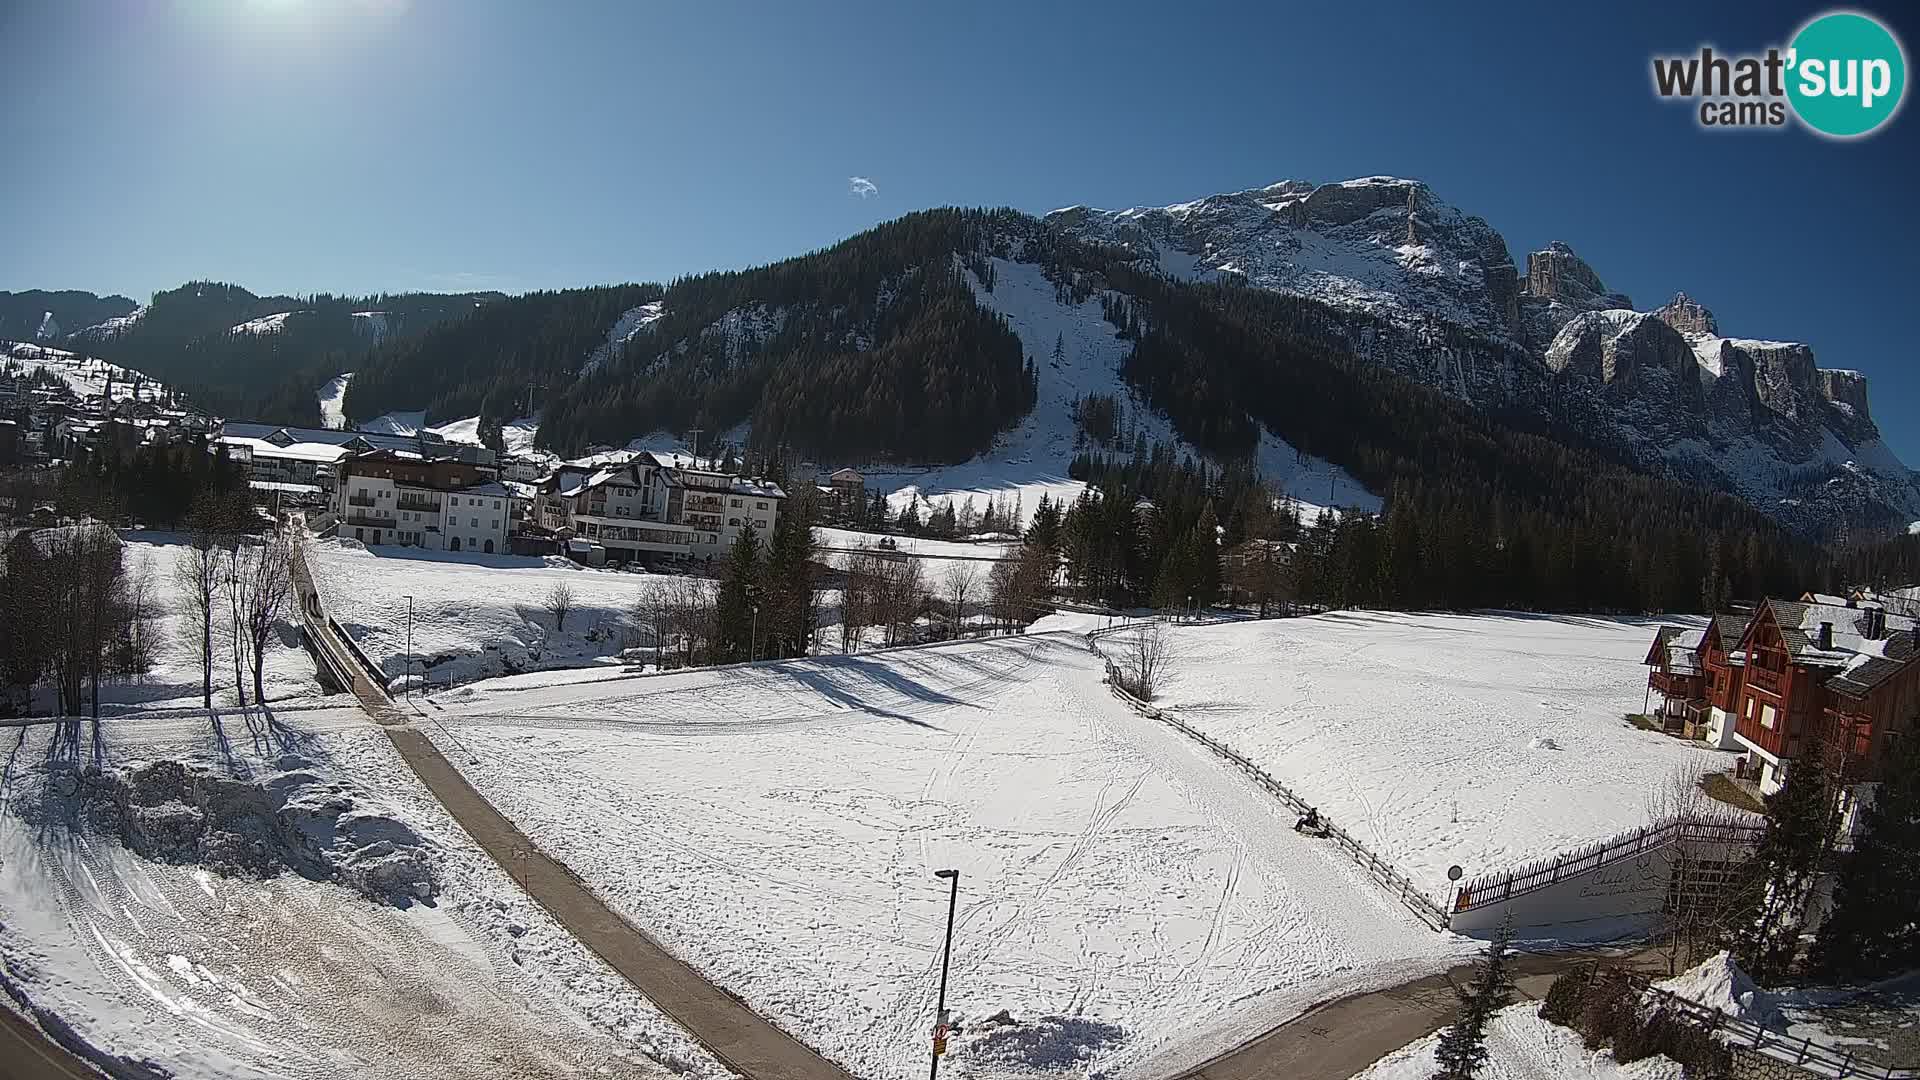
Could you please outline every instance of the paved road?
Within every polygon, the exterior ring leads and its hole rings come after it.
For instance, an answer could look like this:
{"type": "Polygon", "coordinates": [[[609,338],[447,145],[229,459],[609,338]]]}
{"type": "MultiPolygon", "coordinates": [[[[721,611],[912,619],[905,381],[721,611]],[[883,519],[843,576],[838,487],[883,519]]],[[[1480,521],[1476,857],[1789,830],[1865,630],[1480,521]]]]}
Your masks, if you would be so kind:
{"type": "MultiPolygon", "coordinates": [[[[1453,1022],[1459,1012],[1458,988],[1472,984],[1474,964],[1462,964],[1439,974],[1382,990],[1358,994],[1325,1003],[1171,1080],[1348,1080],[1380,1058],[1453,1022]]],[[[1611,954],[1565,953],[1518,955],[1510,968],[1518,999],[1542,999],[1555,976],[1564,970],[1599,957],[1625,964],[1639,964],[1639,959],[1611,954]]]]}
{"type": "Polygon", "coordinates": [[[4,1004],[0,1004],[0,1080],[101,1080],[103,1074],[56,1044],[38,1028],[4,1004]]]}
{"type": "Polygon", "coordinates": [[[295,557],[293,579],[307,629],[339,671],[352,674],[353,692],[419,778],[464,830],[554,918],[725,1064],[750,1080],[852,1080],[851,1076],[682,962],[594,895],[571,869],[546,854],[474,789],[438,747],[403,714],[330,630],[318,604],[308,598],[318,596],[302,556],[295,557]]]}

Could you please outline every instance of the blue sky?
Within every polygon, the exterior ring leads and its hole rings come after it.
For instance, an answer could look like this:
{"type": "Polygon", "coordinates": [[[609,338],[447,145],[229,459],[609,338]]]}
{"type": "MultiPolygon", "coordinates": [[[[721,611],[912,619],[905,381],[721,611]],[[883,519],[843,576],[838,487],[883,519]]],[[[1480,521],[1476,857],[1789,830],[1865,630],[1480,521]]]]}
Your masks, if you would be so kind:
{"type": "MultiPolygon", "coordinates": [[[[1571,243],[1612,286],[1649,308],[1682,288],[1715,310],[1725,333],[1810,341],[1826,366],[1866,370],[1877,420],[1908,463],[1920,463],[1920,391],[1912,324],[1920,234],[1914,109],[1868,140],[1832,143],[1801,132],[1729,134],[1700,131],[1686,107],[1654,100],[1647,68],[1651,53],[1780,45],[1820,6],[1709,4],[1631,6],[1368,4],[1051,4],[500,2],[481,0],[0,0],[1,289],[80,288],[138,297],[198,276],[237,282],[259,292],[546,287],[668,277],[798,254],[915,208],[948,205],[1158,205],[1295,177],[1322,180],[1381,173],[1415,176],[1502,231],[1517,257],[1556,238],[1571,243]]],[[[1876,9],[1914,49],[1920,21],[1890,6],[1876,9]]]]}

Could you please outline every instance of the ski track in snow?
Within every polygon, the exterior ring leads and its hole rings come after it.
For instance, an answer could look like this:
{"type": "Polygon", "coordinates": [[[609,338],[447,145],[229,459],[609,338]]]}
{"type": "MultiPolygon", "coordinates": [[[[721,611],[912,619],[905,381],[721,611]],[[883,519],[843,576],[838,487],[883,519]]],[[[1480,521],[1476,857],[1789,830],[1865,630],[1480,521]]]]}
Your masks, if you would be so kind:
{"type": "MultiPolygon", "coordinates": [[[[949,1006],[963,1022],[1008,1009],[1017,1018],[1073,1013],[1121,1025],[1127,1038],[1098,1052],[1088,1067],[1154,1076],[1212,1055],[1336,992],[1398,982],[1442,966],[1466,944],[1427,929],[1338,855],[1297,834],[1271,797],[1170,730],[1131,713],[1105,690],[1102,664],[1068,635],[1036,635],[760,666],[566,682],[556,673],[495,680],[440,694],[423,706],[480,759],[464,769],[486,795],[640,926],[782,1026],[862,1077],[909,1077],[922,1066],[900,1048],[921,1043],[933,1013],[946,892],[931,870],[955,865],[962,873],[949,1006]]],[[[946,1065],[958,1075],[1004,1075],[1004,1067],[968,1060],[964,1040],[946,1065]]]]}

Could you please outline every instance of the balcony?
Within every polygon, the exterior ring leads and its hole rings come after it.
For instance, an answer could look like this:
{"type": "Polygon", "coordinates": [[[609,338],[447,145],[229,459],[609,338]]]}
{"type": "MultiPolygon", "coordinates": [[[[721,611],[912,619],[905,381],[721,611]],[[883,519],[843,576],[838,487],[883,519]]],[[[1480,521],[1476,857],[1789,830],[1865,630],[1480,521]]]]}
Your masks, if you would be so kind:
{"type": "Polygon", "coordinates": [[[1702,685],[1700,676],[1654,671],[1649,675],[1649,685],[1656,692],[1670,698],[1695,699],[1702,697],[1702,685]]]}
{"type": "Polygon", "coordinates": [[[725,501],[722,497],[708,495],[686,496],[683,505],[684,510],[718,513],[725,509],[725,501]]]}
{"type": "Polygon", "coordinates": [[[349,497],[347,501],[350,506],[371,508],[377,505],[376,500],[371,496],[366,496],[354,495],[349,497]]]}
{"type": "Polygon", "coordinates": [[[1785,678],[1784,673],[1763,667],[1750,665],[1747,670],[1747,681],[1749,685],[1777,696],[1781,693],[1781,688],[1785,678]]]}
{"type": "Polygon", "coordinates": [[[437,514],[442,510],[442,503],[438,500],[402,495],[395,500],[395,505],[398,510],[429,512],[437,514]]]}
{"type": "Polygon", "coordinates": [[[346,525],[386,528],[390,529],[396,527],[396,521],[393,517],[367,513],[357,513],[350,511],[342,520],[346,525]]]}

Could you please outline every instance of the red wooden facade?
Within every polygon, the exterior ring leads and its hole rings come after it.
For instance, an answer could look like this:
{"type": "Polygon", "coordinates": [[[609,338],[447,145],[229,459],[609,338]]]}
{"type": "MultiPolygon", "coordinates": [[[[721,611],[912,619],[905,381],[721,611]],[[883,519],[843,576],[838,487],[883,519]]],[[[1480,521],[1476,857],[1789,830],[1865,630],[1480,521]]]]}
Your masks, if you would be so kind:
{"type": "Polygon", "coordinates": [[[1737,736],[1779,762],[1789,762],[1814,748],[1832,753],[1846,783],[1879,780],[1891,740],[1914,730],[1920,719],[1920,663],[1911,622],[1887,628],[1887,618],[1852,608],[1821,607],[1809,613],[1807,604],[1762,604],[1743,640],[1745,687],[1738,695],[1737,736]],[[1850,644],[1836,644],[1837,631],[1850,644]],[[1796,620],[1783,626],[1782,615],[1796,620]]]}

